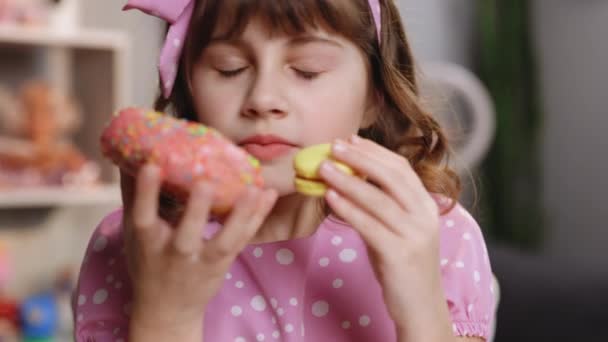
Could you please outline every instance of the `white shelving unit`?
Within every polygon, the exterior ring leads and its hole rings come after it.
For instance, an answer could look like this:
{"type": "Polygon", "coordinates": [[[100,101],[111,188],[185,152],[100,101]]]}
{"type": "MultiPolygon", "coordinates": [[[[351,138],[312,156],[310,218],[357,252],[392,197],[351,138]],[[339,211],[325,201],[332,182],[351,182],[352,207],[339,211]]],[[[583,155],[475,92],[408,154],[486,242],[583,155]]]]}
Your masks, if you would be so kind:
{"type": "Polygon", "coordinates": [[[6,290],[10,296],[21,299],[48,287],[57,274],[67,266],[77,271],[90,236],[102,217],[121,204],[118,172],[116,168],[102,156],[99,147],[99,137],[104,126],[116,110],[131,104],[130,42],[126,32],[86,29],[67,31],[56,31],[46,28],[28,28],[0,25],[0,83],[16,90],[23,82],[32,78],[45,80],[61,91],[72,95],[79,106],[83,117],[81,128],[73,137],[74,142],[87,158],[97,162],[101,169],[101,185],[85,188],[40,187],[11,190],[0,190],[0,244],[5,247],[13,262],[13,274],[6,290]]]}
{"type": "Polygon", "coordinates": [[[102,184],[96,188],[86,189],[37,188],[6,191],[0,191],[0,209],[89,205],[118,203],[120,199],[116,171],[99,153],[98,138],[104,125],[112,112],[129,104],[131,87],[127,65],[129,58],[129,43],[126,35],[120,32],[84,29],[72,31],[56,31],[46,28],[30,28],[14,26],[0,26],[0,81],[16,88],[23,80],[34,77],[45,79],[60,90],[73,95],[80,106],[83,116],[83,126],[73,139],[86,156],[100,164],[102,171],[102,184]]]}

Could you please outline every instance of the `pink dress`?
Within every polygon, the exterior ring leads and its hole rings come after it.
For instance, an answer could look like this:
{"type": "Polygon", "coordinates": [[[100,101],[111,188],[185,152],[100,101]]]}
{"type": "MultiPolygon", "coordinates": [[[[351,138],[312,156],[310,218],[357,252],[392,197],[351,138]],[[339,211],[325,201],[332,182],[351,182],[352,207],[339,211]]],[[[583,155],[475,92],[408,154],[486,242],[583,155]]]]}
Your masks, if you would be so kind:
{"type": "MultiPolygon", "coordinates": [[[[239,342],[250,341],[316,341],[320,342],[359,341],[396,341],[394,323],[390,318],[383,300],[380,287],[368,258],[364,242],[355,230],[329,215],[313,235],[299,239],[251,245],[247,246],[230,267],[221,290],[208,306],[204,320],[205,341],[239,342]]],[[[127,342],[130,304],[132,294],[124,256],[121,224],[122,210],[117,210],[104,219],[94,233],[82,264],[78,286],[73,299],[75,326],[75,341],[80,342],[127,342]]],[[[488,338],[495,305],[492,273],[483,237],[479,227],[470,214],[458,204],[452,211],[441,217],[440,250],[440,265],[444,290],[452,320],[455,335],[488,338]]],[[[208,224],[203,233],[208,237],[219,229],[219,224],[208,224]]]]}

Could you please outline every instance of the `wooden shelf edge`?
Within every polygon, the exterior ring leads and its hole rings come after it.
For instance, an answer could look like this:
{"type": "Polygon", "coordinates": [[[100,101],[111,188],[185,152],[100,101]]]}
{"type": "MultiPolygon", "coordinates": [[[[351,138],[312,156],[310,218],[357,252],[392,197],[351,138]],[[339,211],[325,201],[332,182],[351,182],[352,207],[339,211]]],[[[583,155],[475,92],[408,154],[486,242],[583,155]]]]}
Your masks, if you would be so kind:
{"type": "Polygon", "coordinates": [[[82,189],[74,188],[42,187],[28,188],[16,190],[0,190],[0,209],[34,208],[47,207],[54,207],[77,206],[113,204],[120,204],[121,200],[120,192],[120,188],[118,184],[110,184],[82,189]]]}
{"type": "Polygon", "coordinates": [[[69,31],[62,31],[46,27],[23,27],[4,24],[0,26],[0,44],[10,44],[39,46],[85,48],[94,49],[111,50],[124,49],[128,44],[127,35],[122,32],[96,29],[77,28],[69,31]]]}

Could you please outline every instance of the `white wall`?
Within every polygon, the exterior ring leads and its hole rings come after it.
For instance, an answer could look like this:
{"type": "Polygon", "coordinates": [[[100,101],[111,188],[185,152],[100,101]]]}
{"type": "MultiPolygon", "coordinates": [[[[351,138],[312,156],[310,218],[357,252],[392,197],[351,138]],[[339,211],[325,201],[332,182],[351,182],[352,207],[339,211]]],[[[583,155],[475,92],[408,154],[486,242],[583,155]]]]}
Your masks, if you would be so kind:
{"type": "Polygon", "coordinates": [[[474,0],[400,0],[396,2],[400,10],[416,57],[422,60],[437,61],[449,61],[466,66],[471,66],[473,62],[471,54],[472,42],[472,35],[474,28],[474,0]]]}
{"type": "Polygon", "coordinates": [[[158,90],[158,78],[156,67],[164,30],[164,26],[160,20],[144,14],[136,10],[124,12],[121,10],[127,0],[104,0],[102,1],[83,1],[81,6],[82,24],[87,27],[104,28],[114,30],[122,30],[128,33],[132,42],[131,47],[132,57],[130,66],[133,87],[132,91],[133,97],[133,105],[150,107],[158,90]]]}

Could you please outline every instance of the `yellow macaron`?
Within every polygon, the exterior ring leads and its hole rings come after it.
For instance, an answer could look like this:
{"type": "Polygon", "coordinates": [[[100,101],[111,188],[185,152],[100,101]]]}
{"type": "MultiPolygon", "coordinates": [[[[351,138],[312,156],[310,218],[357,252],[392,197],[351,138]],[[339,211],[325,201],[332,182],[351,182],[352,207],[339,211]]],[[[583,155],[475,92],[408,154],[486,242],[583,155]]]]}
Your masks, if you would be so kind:
{"type": "Polygon", "coordinates": [[[350,175],[355,173],[350,167],[331,158],[331,144],[327,143],[308,147],[303,149],[296,154],[293,165],[296,172],[295,185],[297,191],[305,195],[319,197],[323,196],[328,188],[319,175],[319,169],[322,163],[326,160],[331,160],[338,169],[350,175]]]}

